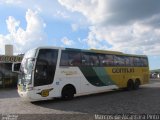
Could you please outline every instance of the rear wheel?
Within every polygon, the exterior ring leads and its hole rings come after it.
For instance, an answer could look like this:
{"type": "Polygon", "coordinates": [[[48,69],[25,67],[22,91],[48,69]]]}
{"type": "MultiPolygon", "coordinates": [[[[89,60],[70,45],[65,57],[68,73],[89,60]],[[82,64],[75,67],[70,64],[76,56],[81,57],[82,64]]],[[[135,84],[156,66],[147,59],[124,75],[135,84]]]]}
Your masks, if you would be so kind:
{"type": "Polygon", "coordinates": [[[65,100],[69,100],[73,99],[75,92],[75,88],[73,86],[69,85],[68,85],[64,87],[62,91],[62,99],[65,100]]]}
{"type": "Polygon", "coordinates": [[[135,79],[134,88],[135,90],[139,89],[140,84],[140,80],[138,78],[136,81],[135,79]]]}
{"type": "Polygon", "coordinates": [[[127,90],[129,91],[134,89],[134,84],[133,80],[129,79],[131,80],[128,80],[127,85],[127,90]]]}

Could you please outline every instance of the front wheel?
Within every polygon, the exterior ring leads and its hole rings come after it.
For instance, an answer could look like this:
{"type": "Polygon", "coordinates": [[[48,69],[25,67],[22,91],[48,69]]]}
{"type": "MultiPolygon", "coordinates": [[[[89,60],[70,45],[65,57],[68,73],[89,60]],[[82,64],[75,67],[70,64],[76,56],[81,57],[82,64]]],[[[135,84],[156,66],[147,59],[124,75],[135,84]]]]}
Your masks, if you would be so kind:
{"type": "Polygon", "coordinates": [[[74,93],[75,93],[73,88],[68,86],[67,86],[63,88],[62,93],[62,99],[65,100],[70,100],[74,98],[74,93]]]}

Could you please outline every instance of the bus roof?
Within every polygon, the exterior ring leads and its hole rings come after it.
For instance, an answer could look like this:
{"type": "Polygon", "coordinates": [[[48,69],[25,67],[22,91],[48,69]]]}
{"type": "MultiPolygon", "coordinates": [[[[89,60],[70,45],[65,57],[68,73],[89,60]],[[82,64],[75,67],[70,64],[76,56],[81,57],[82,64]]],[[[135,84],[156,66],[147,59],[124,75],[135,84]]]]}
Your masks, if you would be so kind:
{"type": "Polygon", "coordinates": [[[133,56],[146,57],[146,55],[142,55],[130,54],[126,54],[122,52],[116,51],[102,50],[94,49],[90,49],[90,50],[95,52],[98,53],[109,54],[120,55],[133,56]]]}
{"type": "Polygon", "coordinates": [[[44,49],[43,48],[58,49],[72,51],[78,51],[85,52],[98,53],[105,54],[120,55],[131,56],[144,57],[148,57],[146,55],[142,55],[132,54],[127,54],[122,52],[116,51],[104,50],[94,49],[90,49],[86,50],[88,49],[84,49],[70,48],[56,47],[55,46],[51,47],[53,46],[42,46],[37,48],[42,49],[40,48],[44,49]]]}
{"type": "Polygon", "coordinates": [[[96,53],[105,54],[118,55],[132,56],[143,57],[148,57],[146,55],[142,55],[130,54],[126,54],[122,52],[116,51],[103,50],[93,49],[88,50],[86,49],[80,49],[70,48],[66,48],[66,50],[73,51],[80,51],[87,52],[96,53]]]}
{"type": "Polygon", "coordinates": [[[116,51],[103,50],[94,49],[90,49],[90,50],[95,52],[98,53],[113,54],[117,54],[120,55],[124,53],[116,51]]]}

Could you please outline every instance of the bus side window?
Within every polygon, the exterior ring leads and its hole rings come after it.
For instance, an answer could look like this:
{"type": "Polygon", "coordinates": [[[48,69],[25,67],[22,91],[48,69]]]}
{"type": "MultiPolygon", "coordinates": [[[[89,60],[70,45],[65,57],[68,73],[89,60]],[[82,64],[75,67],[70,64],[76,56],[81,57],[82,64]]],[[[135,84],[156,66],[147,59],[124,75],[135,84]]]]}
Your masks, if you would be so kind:
{"type": "Polygon", "coordinates": [[[99,58],[100,64],[99,62],[100,66],[104,67],[105,65],[105,61],[104,63],[105,59],[105,55],[101,54],[100,53],[99,58]]]}
{"type": "Polygon", "coordinates": [[[113,55],[102,55],[104,54],[100,55],[99,54],[100,66],[107,66],[105,67],[109,66],[113,66],[114,64],[114,60],[113,55]]]}
{"type": "Polygon", "coordinates": [[[134,62],[132,61],[134,61],[133,57],[129,57],[130,62],[130,66],[133,67],[134,66],[134,62]]]}
{"type": "Polygon", "coordinates": [[[69,60],[69,65],[72,66],[80,66],[81,64],[81,56],[80,52],[69,52],[68,56],[69,60]]]}
{"type": "Polygon", "coordinates": [[[81,64],[81,53],[80,52],[70,51],[62,51],[62,53],[60,63],[61,66],[80,66],[81,64]]]}
{"type": "Polygon", "coordinates": [[[138,57],[134,57],[134,61],[132,62],[134,62],[134,66],[138,67],[142,67],[143,65],[140,58],[138,57]]]}
{"type": "Polygon", "coordinates": [[[128,57],[124,57],[125,61],[125,66],[131,66],[130,63],[130,58],[128,57]]]}
{"type": "Polygon", "coordinates": [[[97,54],[91,54],[90,57],[90,62],[91,66],[99,66],[99,59],[97,54]]]}
{"type": "Polygon", "coordinates": [[[92,53],[82,53],[82,65],[87,66],[99,66],[99,59],[98,54],[92,53]]]}
{"type": "Polygon", "coordinates": [[[91,65],[90,64],[90,58],[89,54],[85,53],[82,53],[82,65],[87,66],[91,65]]]}
{"type": "Polygon", "coordinates": [[[107,66],[113,66],[114,64],[114,56],[112,55],[105,55],[106,63],[107,66]]]}
{"type": "Polygon", "coordinates": [[[66,51],[62,51],[61,55],[60,64],[62,66],[68,66],[69,64],[69,63],[68,60],[69,62],[68,57],[68,53],[66,51]]]}
{"type": "Polygon", "coordinates": [[[115,55],[114,58],[114,65],[117,66],[124,66],[125,64],[125,60],[123,56],[119,56],[115,55]]]}
{"type": "Polygon", "coordinates": [[[148,62],[147,58],[141,58],[141,61],[143,65],[143,67],[147,67],[148,66],[148,62]]]}
{"type": "Polygon", "coordinates": [[[105,57],[103,61],[103,64],[106,66],[112,66],[114,64],[114,60],[113,55],[105,55],[105,57]]]}

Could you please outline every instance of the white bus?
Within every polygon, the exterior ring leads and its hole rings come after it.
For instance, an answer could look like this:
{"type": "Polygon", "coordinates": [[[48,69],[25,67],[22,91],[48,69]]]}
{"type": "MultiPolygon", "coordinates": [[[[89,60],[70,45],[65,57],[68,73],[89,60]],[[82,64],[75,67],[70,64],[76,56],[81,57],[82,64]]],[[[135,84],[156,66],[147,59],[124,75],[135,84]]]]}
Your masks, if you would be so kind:
{"type": "Polygon", "coordinates": [[[85,95],[88,94],[97,93],[119,88],[126,88],[126,87],[130,90],[134,89],[138,89],[140,85],[148,83],[149,79],[149,70],[147,57],[144,55],[132,55],[126,54],[119,52],[110,51],[94,50],[85,50],[68,48],[46,47],[38,47],[27,52],[24,57],[22,61],[19,74],[18,87],[18,92],[20,96],[26,100],[31,101],[47,100],[55,98],[59,98],[61,97],[65,99],[71,99],[75,96],[85,95]]]}

